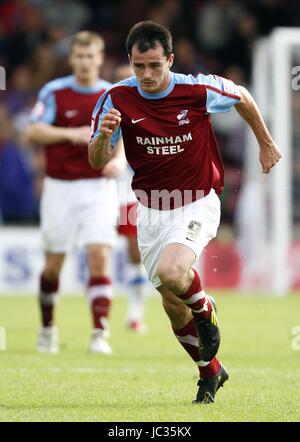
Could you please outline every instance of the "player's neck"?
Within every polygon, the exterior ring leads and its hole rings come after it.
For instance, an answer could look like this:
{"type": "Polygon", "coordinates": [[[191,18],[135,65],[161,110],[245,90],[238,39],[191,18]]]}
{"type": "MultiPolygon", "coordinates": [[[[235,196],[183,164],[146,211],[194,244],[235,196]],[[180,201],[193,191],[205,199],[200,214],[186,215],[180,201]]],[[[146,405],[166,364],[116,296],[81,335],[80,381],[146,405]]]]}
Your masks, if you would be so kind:
{"type": "Polygon", "coordinates": [[[98,78],[99,77],[94,77],[87,79],[81,79],[77,77],[75,77],[75,80],[78,86],[85,87],[93,87],[97,86],[98,78]]]}
{"type": "Polygon", "coordinates": [[[161,93],[165,91],[169,86],[170,85],[171,77],[170,71],[169,70],[164,81],[162,85],[159,89],[159,90],[155,92],[160,93],[161,93]]]}

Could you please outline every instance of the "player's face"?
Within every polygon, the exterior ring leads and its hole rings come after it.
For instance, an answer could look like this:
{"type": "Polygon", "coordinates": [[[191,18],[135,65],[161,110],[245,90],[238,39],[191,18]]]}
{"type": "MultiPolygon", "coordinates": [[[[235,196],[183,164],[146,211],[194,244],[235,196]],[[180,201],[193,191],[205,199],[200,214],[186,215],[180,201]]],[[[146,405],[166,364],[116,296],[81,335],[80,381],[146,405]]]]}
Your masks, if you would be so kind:
{"type": "Polygon", "coordinates": [[[140,53],[136,44],[132,46],[132,52],[129,58],[135,74],[140,84],[143,91],[150,93],[155,93],[160,92],[167,88],[169,81],[169,72],[173,62],[174,56],[172,53],[167,58],[164,54],[163,47],[159,44],[153,49],[149,49],[148,52],[140,53]]]}
{"type": "Polygon", "coordinates": [[[87,82],[98,78],[99,73],[99,69],[103,62],[103,53],[99,49],[97,45],[92,43],[87,46],[78,45],[74,45],[71,51],[69,61],[72,68],[74,74],[78,81],[83,82],[87,82]]]}

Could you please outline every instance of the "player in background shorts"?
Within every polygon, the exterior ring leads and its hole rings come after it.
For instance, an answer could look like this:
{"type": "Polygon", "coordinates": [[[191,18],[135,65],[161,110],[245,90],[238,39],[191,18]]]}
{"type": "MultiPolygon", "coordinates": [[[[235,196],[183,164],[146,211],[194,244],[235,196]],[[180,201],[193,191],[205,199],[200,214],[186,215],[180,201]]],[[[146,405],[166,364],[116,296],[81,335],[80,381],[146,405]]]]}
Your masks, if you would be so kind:
{"type": "Polygon", "coordinates": [[[41,229],[45,260],[45,264],[40,278],[39,303],[42,325],[38,337],[37,348],[39,352],[57,353],[59,349],[57,328],[54,323],[54,307],[58,298],[59,280],[66,254],[77,244],[86,248],[89,273],[89,279],[87,283],[87,296],[92,316],[93,328],[90,344],[90,351],[109,355],[112,351],[108,339],[110,334],[108,322],[113,291],[110,272],[110,261],[111,249],[116,240],[117,196],[116,176],[123,171],[125,163],[121,140],[110,162],[100,170],[94,171],[88,163],[87,148],[91,135],[90,122],[93,109],[97,101],[111,84],[99,78],[99,72],[104,56],[104,41],[98,34],[83,30],[74,36],[71,43],[69,61],[74,75],[52,80],[39,91],[37,102],[31,113],[31,123],[26,130],[29,141],[45,145],[46,171],[41,201],[41,229]]]}
{"type": "MultiPolygon", "coordinates": [[[[131,188],[133,173],[132,168],[128,165],[123,174],[118,178],[120,212],[119,217],[118,233],[126,238],[128,247],[128,259],[125,272],[127,281],[126,287],[128,294],[128,305],[126,319],[126,326],[131,330],[142,334],[146,333],[147,328],[144,322],[145,296],[145,285],[147,281],[143,264],[142,264],[137,242],[136,212],[137,200],[135,195],[131,188]]],[[[128,63],[117,67],[114,73],[114,82],[118,82],[134,74],[132,68],[128,63]]]]}
{"type": "Polygon", "coordinates": [[[126,158],[134,172],[132,187],[139,200],[137,211],[138,242],[143,264],[153,285],[161,293],[163,306],[170,320],[175,336],[199,368],[198,391],[194,403],[214,403],[216,391],[228,380],[228,372],[216,357],[220,344],[220,334],[214,300],[207,294],[202,286],[200,277],[193,265],[209,241],[216,236],[220,220],[220,196],[224,185],[224,168],[211,124],[211,113],[230,111],[233,106],[253,130],[259,145],[259,156],[263,173],[269,173],[280,159],[281,155],[266,126],[254,99],[245,88],[219,76],[202,74],[188,75],[171,72],[174,55],[172,51],[172,37],[168,29],[154,22],[148,21],[138,23],[132,27],[126,41],[126,49],[135,75],[116,84],[99,99],[93,114],[95,125],[89,151],[90,164],[95,168],[103,167],[110,159],[114,151],[114,146],[122,133],[126,158]]]}

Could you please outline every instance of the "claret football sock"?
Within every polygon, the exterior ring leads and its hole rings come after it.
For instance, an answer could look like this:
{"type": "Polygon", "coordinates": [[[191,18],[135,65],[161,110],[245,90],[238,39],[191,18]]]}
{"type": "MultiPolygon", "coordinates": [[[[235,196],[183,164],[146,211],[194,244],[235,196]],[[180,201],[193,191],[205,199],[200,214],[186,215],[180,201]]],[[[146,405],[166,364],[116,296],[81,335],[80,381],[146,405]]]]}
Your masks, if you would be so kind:
{"type": "Polygon", "coordinates": [[[199,342],[201,342],[201,347],[199,348],[200,360],[208,362],[212,360],[216,355],[219,348],[221,339],[220,332],[218,327],[215,302],[212,297],[206,294],[202,289],[200,279],[198,274],[193,268],[194,275],[194,279],[189,289],[181,298],[187,306],[191,308],[198,336],[199,342]]]}
{"type": "Polygon", "coordinates": [[[192,269],[194,273],[194,278],[192,283],[188,291],[184,294],[180,295],[180,297],[187,306],[191,308],[193,315],[195,319],[205,319],[209,317],[212,309],[212,304],[210,299],[202,288],[200,278],[198,272],[194,269],[192,269]]]}
{"type": "Polygon", "coordinates": [[[112,287],[111,279],[108,277],[91,277],[88,284],[87,293],[88,299],[90,304],[93,322],[94,329],[99,329],[108,332],[108,319],[111,305],[112,293],[113,288],[112,287]]]}
{"type": "Polygon", "coordinates": [[[217,358],[215,357],[210,361],[199,360],[199,342],[196,328],[194,319],[190,319],[192,320],[182,328],[177,330],[173,329],[174,334],[182,346],[194,361],[198,367],[199,373],[201,379],[206,379],[214,376],[220,371],[221,365],[217,358]]]}
{"type": "Polygon", "coordinates": [[[58,297],[59,279],[51,280],[47,280],[42,272],[40,279],[39,304],[41,314],[42,326],[45,327],[52,327],[54,318],[54,307],[56,303],[58,297]]]}

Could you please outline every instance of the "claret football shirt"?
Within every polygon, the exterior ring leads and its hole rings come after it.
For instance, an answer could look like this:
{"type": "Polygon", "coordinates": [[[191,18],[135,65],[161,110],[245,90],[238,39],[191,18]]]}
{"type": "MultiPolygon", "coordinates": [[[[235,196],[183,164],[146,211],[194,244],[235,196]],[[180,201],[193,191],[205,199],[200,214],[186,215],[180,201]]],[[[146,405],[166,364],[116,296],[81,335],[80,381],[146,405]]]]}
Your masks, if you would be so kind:
{"type": "MultiPolygon", "coordinates": [[[[42,122],[59,127],[74,128],[82,126],[90,126],[91,116],[96,103],[103,93],[111,87],[112,84],[100,79],[94,87],[85,87],[78,85],[74,76],[70,75],[65,77],[58,78],[49,82],[43,86],[38,95],[38,100],[31,113],[30,117],[31,123],[42,122]]],[[[45,150],[46,156],[46,175],[56,179],[67,180],[73,180],[91,178],[99,178],[101,175],[101,171],[94,170],[90,165],[88,161],[87,148],[87,144],[74,144],[64,141],[47,145],[45,150]]]]}
{"type": "Polygon", "coordinates": [[[198,74],[196,76],[171,73],[169,86],[162,93],[145,93],[134,75],[116,84],[101,96],[94,110],[92,120],[92,139],[98,136],[101,122],[104,116],[112,108],[116,108],[121,114],[121,126],[111,137],[113,146],[122,134],[127,159],[134,172],[132,187],[141,203],[151,208],[164,209],[162,198],[157,198],[158,194],[177,192],[189,195],[188,200],[183,197],[181,205],[194,201],[201,195],[207,195],[213,187],[219,195],[224,187],[224,169],[210,120],[210,114],[229,111],[240,99],[238,88],[233,82],[218,76],[198,74]],[[141,198],[140,194],[146,194],[148,198],[141,198]]]}

